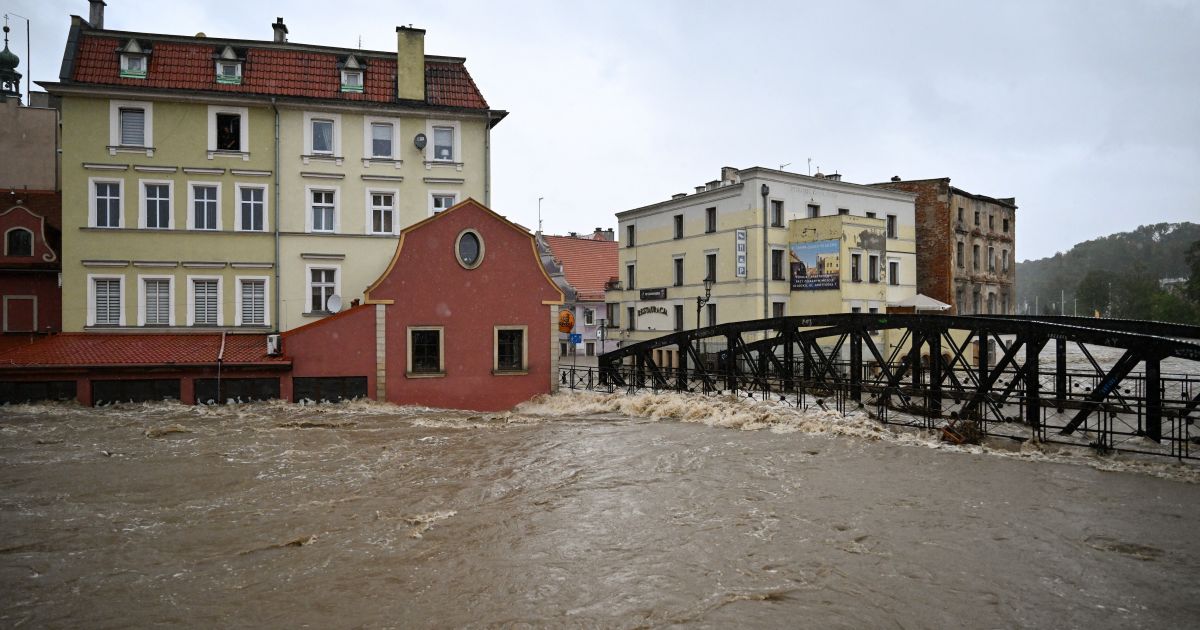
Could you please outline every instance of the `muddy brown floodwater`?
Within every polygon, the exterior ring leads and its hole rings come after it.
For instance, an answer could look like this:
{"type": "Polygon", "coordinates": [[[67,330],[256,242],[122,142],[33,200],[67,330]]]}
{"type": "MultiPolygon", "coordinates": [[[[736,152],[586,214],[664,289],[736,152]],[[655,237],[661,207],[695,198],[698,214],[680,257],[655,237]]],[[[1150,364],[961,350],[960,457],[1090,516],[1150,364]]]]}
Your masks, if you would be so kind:
{"type": "Polygon", "coordinates": [[[1131,628],[1180,628],[1200,625],[1200,479],[1195,466],[1159,459],[1103,457],[1072,449],[943,446],[924,434],[891,432],[861,415],[838,416],[715,397],[574,394],[555,396],[507,414],[483,415],[362,403],[309,406],[268,403],[212,408],[160,404],[91,409],[62,405],[0,407],[0,587],[0,625],[7,627],[498,627],[1131,628]]]}

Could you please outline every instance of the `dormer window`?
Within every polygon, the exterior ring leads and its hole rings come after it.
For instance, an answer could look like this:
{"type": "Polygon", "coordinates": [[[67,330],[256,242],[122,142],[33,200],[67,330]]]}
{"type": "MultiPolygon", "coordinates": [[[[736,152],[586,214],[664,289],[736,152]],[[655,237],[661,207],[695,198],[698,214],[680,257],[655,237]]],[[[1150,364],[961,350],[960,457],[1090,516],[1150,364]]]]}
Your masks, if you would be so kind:
{"type": "Polygon", "coordinates": [[[138,41],[130,39],[120,50],[120,76],[124,78],[145,78],[147,74],[149,49],[142,47],[138,41]]]}
{"type": "Polygon", "coordinates": [[[364,91],[363,82],[363,64],[353,55],[351,55],[338,63],[341,79],[341,92],[361,93],[364,91]]]}
{"type": "Polygon", "coordinates": [[[216,60],[216,79],[217,83],[226,84],[240,84],[242,81],[243,61],[230,46],[226,46],[216,60]]]}
{"type": "Polygon", "coordinates": [[[342,70],[342,84],[341,88],[343,92],[363,92],[362,71],[356,71],[342,70]]]}

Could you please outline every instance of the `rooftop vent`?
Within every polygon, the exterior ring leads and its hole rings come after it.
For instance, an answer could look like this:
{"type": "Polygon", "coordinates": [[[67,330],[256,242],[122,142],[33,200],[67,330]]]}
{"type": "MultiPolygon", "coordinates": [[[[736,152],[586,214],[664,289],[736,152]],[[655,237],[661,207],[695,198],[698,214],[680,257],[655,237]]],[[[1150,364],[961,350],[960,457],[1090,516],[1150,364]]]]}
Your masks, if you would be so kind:
{"type": "Polygon", "coordinates": [[[671,199],[677,199],[682,198],[687,196],[687,194],[685,193],[677,193],[673,195],[672,195],[671,199]]]}

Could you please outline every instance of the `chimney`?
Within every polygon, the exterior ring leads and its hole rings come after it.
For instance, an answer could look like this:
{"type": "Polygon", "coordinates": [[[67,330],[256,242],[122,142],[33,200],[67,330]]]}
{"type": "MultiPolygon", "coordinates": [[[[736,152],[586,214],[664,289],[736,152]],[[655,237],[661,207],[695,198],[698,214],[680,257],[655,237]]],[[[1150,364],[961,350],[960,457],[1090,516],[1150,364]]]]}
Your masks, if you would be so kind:
{"type": "Polygon", "coordinates": [[[594,231],[592,238],[593,240],[608,241],[613,241],[615,238],[615,232],[612,228],[604,229],[597,227],[594,231]]]}
{"type": "Polygon", "coordinates": [[[696,193],[700,193],[705,192],[706,188],[706,186],[702,185],[695,187],[695,191],[696,193]]]}
{"type": "Polygon", "coordinates": [[[898,182],[902,181],[900,177],[897,175],[895,175],[891,177],[891,181],[894,182],[898,182]]]}
{"type": "Polygon", "coordinates": [[[721,180],[712,180],[706,184],[706,190],[715,190],[721,186],[721,180]]]}
{"type": "Polygon", "coordinates": [[[287,42],[287,37],[288,29],[285,24],[282,17],[277,17],[276,22],[271,25],[274,33],[274,43],[283,43],[287,42]]]}
{"type": "Polygon", "coordinates": [[[725,166],[721,168],[721,180],[724,185],[734,184],[739,182],[739,168],[725,166]]]}
{"type": "Polygon", "coordinates": [[[397,26],[397,98],[401,100],[414,100],[422,102],[426,100],[425,86],[425,63],[424,42],[425,30],[414,28],[410,26],[397,26]]]}
{"type": "Polygon", "coordinates": [[[842,175],[835,172],[834,174],[828,175],[827,174],[826,178],[832,181],[841,181],[841,179],[842,175]]]}
{"type": "Polygon", "coordinates": [[[677,193],[673,195],[672,195],[671,199],[679,199],[687,196],[686,193],[677,193]]]}
{"type": "Polygon", "coordinates": [[[102,0],[89,0],[90,5],[89,22],[94,29],[104,29],[104,8],[107,4],[102,0]]]}

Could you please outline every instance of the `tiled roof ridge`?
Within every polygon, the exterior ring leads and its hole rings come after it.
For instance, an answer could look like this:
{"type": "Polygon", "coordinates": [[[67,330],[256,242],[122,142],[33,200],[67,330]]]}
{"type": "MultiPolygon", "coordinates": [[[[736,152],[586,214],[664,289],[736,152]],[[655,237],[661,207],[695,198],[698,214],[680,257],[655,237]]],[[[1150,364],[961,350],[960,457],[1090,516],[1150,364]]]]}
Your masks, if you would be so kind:
{"type": "MultiPolygon", "coordinates": [[[[368,57],[386,57],[395,58],[397,51],[384,51],[300,43],[291,41],[277,42],[270,40],[237,39],[206,36],[202,37],[164,33],[154,33],[91,28],[84,31],[84,36],[113,37],[119,39],[134,39],[150,42],[161,41],[181,43],[227,45],[236,48],[275,48],[289,50],[303,50],[324,53],[342,53],[368,57]]],[[[466,63],[464,57],[425,54],[426,62],[433,61],[445,63],[466,63]]]]}

